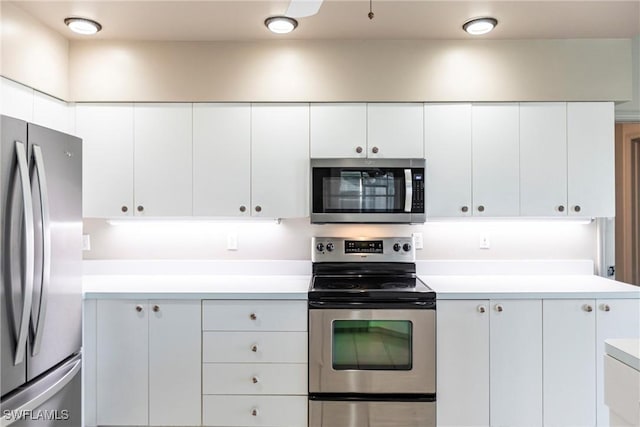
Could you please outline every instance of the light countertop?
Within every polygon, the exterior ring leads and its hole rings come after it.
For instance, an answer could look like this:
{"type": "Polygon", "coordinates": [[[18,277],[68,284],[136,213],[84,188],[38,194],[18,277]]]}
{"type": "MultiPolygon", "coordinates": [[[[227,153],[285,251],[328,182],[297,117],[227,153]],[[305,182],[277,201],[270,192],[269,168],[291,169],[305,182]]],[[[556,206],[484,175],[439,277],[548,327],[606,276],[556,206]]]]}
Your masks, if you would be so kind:
{"type": "Polygon", "coordinates": [[[634,369],[640,371],[640,338],[636,339],[611,339],[605,340],[605,350],[608,355],[634,369]]]}

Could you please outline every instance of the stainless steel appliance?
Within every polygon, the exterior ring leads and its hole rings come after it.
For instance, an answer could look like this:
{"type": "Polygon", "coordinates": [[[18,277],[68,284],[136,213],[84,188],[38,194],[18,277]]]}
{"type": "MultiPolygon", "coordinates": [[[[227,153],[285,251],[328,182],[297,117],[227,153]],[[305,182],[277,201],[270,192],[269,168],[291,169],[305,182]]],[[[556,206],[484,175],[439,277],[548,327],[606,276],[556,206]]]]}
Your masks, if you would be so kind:
{"type": "Polygon", "coordinates": [[[415,275],[415,254],[412,238],[313,238],[312,245],[313,275],[309,294],[309,427],[423,427],[436,425],[436,294],[415,275]]]}
{"type": "Polygon", "coordinates": [[[425,223],[425,159],[311,159],[311,223],[425,223]]]}
{"type": "Polygon", "coordinates": [[[81,304],[82,208],[81,200],[82,160],[81,139],[5,116],[0,116],[0,139],[0,276],[1,280],[0,293],[1,370],[0,425],[27,426],[81,426],[81,304]]]}

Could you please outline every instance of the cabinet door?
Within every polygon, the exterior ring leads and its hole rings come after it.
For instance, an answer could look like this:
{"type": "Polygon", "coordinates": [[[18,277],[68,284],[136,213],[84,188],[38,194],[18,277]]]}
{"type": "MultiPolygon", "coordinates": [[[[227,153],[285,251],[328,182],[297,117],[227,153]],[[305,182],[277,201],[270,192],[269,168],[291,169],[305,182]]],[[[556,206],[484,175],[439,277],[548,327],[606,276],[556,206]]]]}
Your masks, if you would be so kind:
{"type": "Polygon", "coordinates": [[[251,129],[252,141],[251,153],[252,165],[252,215],[275,218],[302,217],[308,216],[309,202],[308,190],[309,184],[309,104],[253,104],[251,129]]]}
{"type": "Polygon", "coordinates": [[[368,147],[367,156],[374,158],[424,158],[424,123],[423,104],[404,104],[400,103],[386,104],[367,104],[367,123],[368,147]]]}
{"type": "Polygon", "coordinates": [[[311,158],[355,158],[367,156],[367,104],[344,104],[310,104],[310,152],[311,158]]]}
{"type": "Polygon", "coordinates": [[[596,361],[597,383],[597,426],[609,426],[609,410],[604,401],[604,360],[605,354],[604,341],[608,339],[621,338],[637,338],[640,334],[640,300],[636,299],[614,299],[604,300],[596,300],[597,307],[596,324],[596,361]]]}
{"type": "Polygon", "coordinates": [[[438,426],[489,426],[489,301],[478,300],[438,301],[437,318],[437,386],[438,426]]]}
{"type": "Polygon", "coordinates": [[[250,216],[251,154],[251,104],[193,104],[193,206],[195,216],[250,216]]]}
{"type": "Polygon", "coordinates": [[[98,425],[148,425],[148,306],[146,302],[126,300],[100,300],[97,304],[97,353],[96,357],[97,419],[98,425]],[[137,310],[138,305],[141,310],[137,310]]]}
{"type": "Polygon", "coordinates": [[[519,216],[519,104],[506,104],[481,104],[472,106],[473,203],[474,207],[473,215],[498,217],[503,216],[519,216]]]}
{"type": "Polygon", "coordinates": [[[12,117],[29,122],[33,122],[34,93],[33,89],[0,76],[0,113],[4,115],[12,117]]]}
{"type": "Polygon", "coordinates": [[[447,217],[472,216],[472,184],[471,173],[472,169],[471,146],[471,104],[425,104],[425,146],[426,168],[426,212],[429,217],[447,217]]]}
{"type": "Polygon", "coordinates": [[[107,218],[133,215],[134,210],[133,197],[133,168],[134,158],[133,104],[77,104],[76,109],[76,133],[83,141],[83,217],[96,217],[107,218]]]}
{"type": "Polygon", "coordinates": [[[150,307],[149,322],[149,424],[156,426],[168,426],[172,425],[189,426],[200,425],[201,415],[201,302],[197,301],[182,300],[178,301],[161,300],[148,302],[150,307]]]}
{"type": "Polygon", "coordinates": [[[551,427],[582,426],[594,426],[596,422],[596,410],[595,399],[596,393],[595,336],[596,313],[594,300],[543,300],[543,366],[544,426],[551,427]]]}
{"type": "Polygon", "coordinates": [[[568,193],[569,215],[589,217],[615,217],[615,194],[614,145],[614,107],[612,102],[585,102],[583,103],[568,103],[567,110],[568,150],[568,193]]]}
{"type": "Polygon", "coordinates": [[[134,160],[134,172],[136,215],[155,216],[192,216],[192,104],[136,104],[134,108],[134,139],[135,143],[134,160]]]}
{"type": "Polygon", "coordinates": [[[34,90],[33,107],[33,123],[45,127],[69,134],[74,134],[73,112],[73,108],[63,101],[34,90]]]}
{"type": "Polygon", "coordinates": [[[566,103],[521,103],[520,111],[520,216],[567,216],[567,158],[566,103]]]}
{"type": "Polygon", "coordinates": [[[529,427],[542,425],[542,300],[509,300],[501,301],[491,300],[490,323],[490,410],[492,426],[529,427]]]}

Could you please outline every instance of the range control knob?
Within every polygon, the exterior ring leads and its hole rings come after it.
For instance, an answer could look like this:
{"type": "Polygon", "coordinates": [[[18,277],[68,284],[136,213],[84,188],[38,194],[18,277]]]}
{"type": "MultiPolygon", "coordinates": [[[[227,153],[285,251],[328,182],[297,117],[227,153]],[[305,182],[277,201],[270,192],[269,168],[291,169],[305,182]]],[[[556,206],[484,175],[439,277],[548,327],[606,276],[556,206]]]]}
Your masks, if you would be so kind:
{"type": "Polygon", "coordinates": [[[328,244],[327,242],[326,249],[327,251],[332,252],[334,249],[334,244],[330,242],[328,244]]]}
{"type": "Polygon", "coordinates": [[[393,246],[393,250],[396,252],[399,252],[401,248],[401,245],[399,243],[395,243],[393,246]]]}
{"type": "Polygon", "coordinates": [[[409,252],[411,249],[411,245],[409,243],[405,243],[403,246],[403,250],[406,252],[409,252]]]}
{"type": "Polygon", "coordinates": [[[316,246],[317,251],[321,252],[325,250],[323,249],[325,248],[323,243],[318,243],[316,246]]]}

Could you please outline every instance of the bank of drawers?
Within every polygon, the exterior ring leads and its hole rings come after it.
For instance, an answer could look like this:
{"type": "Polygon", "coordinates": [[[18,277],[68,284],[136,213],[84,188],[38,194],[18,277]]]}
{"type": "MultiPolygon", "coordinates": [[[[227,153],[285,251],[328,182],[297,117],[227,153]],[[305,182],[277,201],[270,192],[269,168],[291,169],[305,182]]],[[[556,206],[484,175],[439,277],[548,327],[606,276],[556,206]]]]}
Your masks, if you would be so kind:
{"type": "Polygon", "coordinates": [[[251,300],[203,301],[203,424],[209,426],[246,427],[250,426],[273,427],[302,427],[307,425],[307,301],[251,300]]]}

